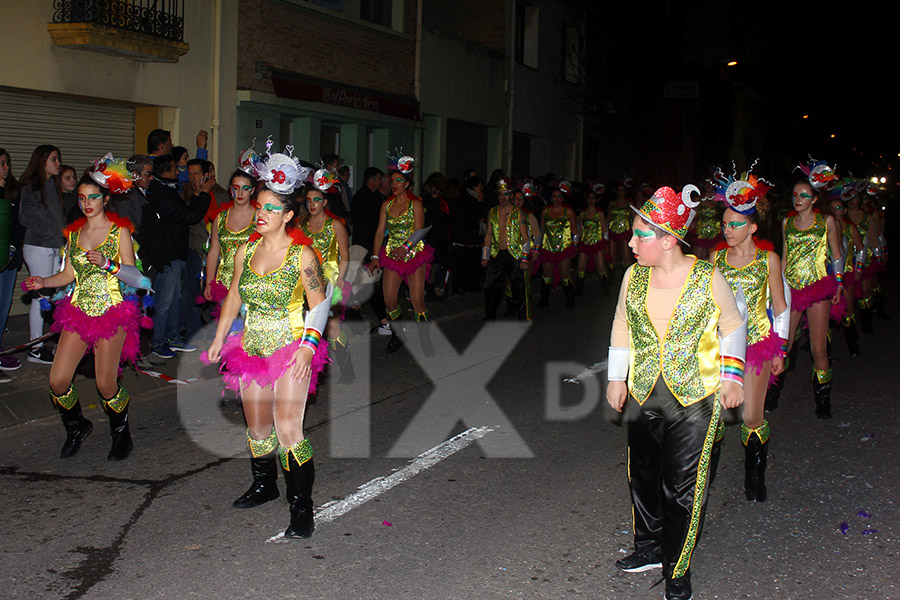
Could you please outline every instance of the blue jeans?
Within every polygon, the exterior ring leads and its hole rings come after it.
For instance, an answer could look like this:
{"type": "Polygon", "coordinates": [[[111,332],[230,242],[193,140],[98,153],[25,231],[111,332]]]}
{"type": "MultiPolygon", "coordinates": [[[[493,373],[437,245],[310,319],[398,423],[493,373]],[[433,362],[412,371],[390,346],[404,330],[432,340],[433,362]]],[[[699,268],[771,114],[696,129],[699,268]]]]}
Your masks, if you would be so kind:
{"type": "Polygon", "coordinates": [[[8,268],[0,273],[0,346],[2,346],[2,340],[13,298],[18,269],[8,268]]]}
{"type": "Polygon", "coordinates": [[[156,275],[154,283],[154,307],[155,305],[153,332],[151,345],[155,347],[165,344],[167,340],[180,341],[180,305],[184,260],[175,260],[156,275]]]}
{"type": "Polygon", "coordinates": [[[188,259],[183,263],[185,267],[183,275],[183,290],[180,309],[182,322],[186,329],[186,339],[190,341],[202,326],[202,313],[201,306],[197,304],[196,298],[203,293],[200,280],[200,275],[204,268],[204,259],[197,251],[190,249],[188,255],[188,259]]]}

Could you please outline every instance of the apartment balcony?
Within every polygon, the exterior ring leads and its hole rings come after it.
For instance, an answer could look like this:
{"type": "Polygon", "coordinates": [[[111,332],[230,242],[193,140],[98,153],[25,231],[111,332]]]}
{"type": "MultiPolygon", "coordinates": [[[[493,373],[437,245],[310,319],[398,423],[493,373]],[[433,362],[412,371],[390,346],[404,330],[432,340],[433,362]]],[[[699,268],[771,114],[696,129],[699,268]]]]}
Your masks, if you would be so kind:
{"type": "Polygon", "coordinates": [[[46,26],[54,46],[92,51],[147,62],[177,62],[189,49],[189,44],[184,42],[184,0],[53,0],[53,21],[46,26]]]}

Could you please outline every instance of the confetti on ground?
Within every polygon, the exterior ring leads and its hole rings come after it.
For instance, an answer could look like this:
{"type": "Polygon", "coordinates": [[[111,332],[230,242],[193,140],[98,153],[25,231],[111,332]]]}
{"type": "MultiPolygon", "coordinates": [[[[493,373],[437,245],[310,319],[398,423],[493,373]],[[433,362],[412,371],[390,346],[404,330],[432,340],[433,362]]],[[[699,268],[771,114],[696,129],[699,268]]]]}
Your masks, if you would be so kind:
{"type": "Polygon", "coordinates": [[[878,533],[878,530],[873,528],[867,527],[866,529],[862,531],[863,536],[864,535],[868,535],[878,533]]]}
{"type": "Polygon", "coordinates": [[[840,530],[843,535],[846,535],[849,530],[849,524],[846,522],[842,522],[839,527],[840,530]]]}
{"type": "Polygon", "coordinates": [[[392,523],[387,521],[383,521],[383,525],[388,527],[392,526],[392,523]]]}
{"type": "Polygon", "coordinates": [[[873,439],[875,435],[869,434],[860,438],[860,441],[869,441],[873,439]]]}
{"type": "Polygon", "coordinates": [[[871,517],[871,514],[865,511],[861,510],[857,513],[857,517],[865,518],[867,519],[871,517]]]}

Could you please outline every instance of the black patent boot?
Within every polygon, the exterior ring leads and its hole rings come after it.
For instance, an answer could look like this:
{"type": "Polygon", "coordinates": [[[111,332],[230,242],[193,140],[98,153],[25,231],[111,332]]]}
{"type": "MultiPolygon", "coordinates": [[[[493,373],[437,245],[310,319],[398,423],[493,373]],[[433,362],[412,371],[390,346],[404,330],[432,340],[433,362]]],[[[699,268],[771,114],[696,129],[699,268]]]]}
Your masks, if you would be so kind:
{"type": "Polygon", "coordinates": [[[825,370],[814,370],[812,379],[816,406],[815,414],[817,418],[825,420],[832,419],[830,394],[831,388],[832,371],[830,368],[825,370]]]}
{"type": "Polygon", "coordinates": [[[92,422],[84,418],[76,389],[70,384],[68,391],[63,396],[56,396],[51,390],[51,398],[59,413],[66,432],[66,439],[60,451],[60,458],[68,458],[75,455],[88,435],[92,432],[92,422]]]}
{"type": "Polygon", "coordinates": [[[311,447],[307,438],[288,448],[278,446],[286,485],[291,518],[289,527],[284,532],[285,538],[309,538],[314,530],[314,515],[311,494],[315,476],[311,447]]]}
{"type": "Polygon", "coordinates": [[[604,296],[610,296],[611,294],[609,272],[605,271],[599,274],[602,289],[604,296]]]}
{"type": "Polygon", "coordinates": [[[399,322],[399,318],[401,314],[401,310],[399,307],[388,314],[391,320],[388,324],[392,333],[386,349],[386,352],[390,354],[395,352],[402,348],[404,344],[400,334],[401,326],[399,322]]]}
{"type": "Polygon", "coordinates": [[[120,386],[115,396],[108,400],[102,399],[103,409],[109,420],[112,441],[110,450],[107,457],[107,461],[119,461],[127,459],[133,449],[133,443],[130,433],[128,418],[129,395],[126,389],[120,386]]]}
{"type": "Polygon", "coordinates": [[[579,274],[575,280],[575,296],[583,296],[583,291],[585,280],[585,275],[579,274]]]}
{"type": "Polygon", "coordinates": [[[855,357],[860,355],[860,350],[858,341],[859,335],[856,326],[855,318],[852,316],[844,318],[842,325],[845,340],[848,351],[851,356],[855,357]]]}
{"type": "Polygon", "coordinates": [[[355,373],[347,340],[345,333],[343,331],[338,339],[330,341],[330,349],[333,354],[336,363],[340,371],[340,377],[337,383],[344,384],[349,384],[355,382],[355,373]]]}
{"type": "Polygon", "coordinates": [[[251,470],[253,481],[249,489],[232,504],[233,508],[240,509],[254,508],[279,497],[279,493],[276,483],[277,479],[278,463],[275,452],[278,446],[277,439],[274,429],[267,438],[260,440],[251,439],[248,428],[247,437],[251,457],[251,470]]]}
{"type": "Polygon", "coordinates": [[[566,307],[570,309],[575,307],[575,291],[574,286],[571,281],[564,280],[562,286],[566,299],[566,307]]]}
{"type": "Polygon", "coordinates": [[[858,301],[856,312],[859,314],[862,332],[864,334],[873,334],[873,310],[871,302],[871,297],[863,300],[858,301]]]}
{"type": "Polygon", "coordinates": [[[552,287],[551,284],[543,280],[542,280],[540,292],[540,299],[537,306],[542,307],[549,307],[549,298],[552,287]]]}
{"type": "Polygon", "coordinates": [[[745,450],[745,496],[748,501],[764,502],[767,497],[767,491],[765,483],[765,472],[767,464],[767,453],[769,434],[769,427],[768,422],[764,421],[761,427],[753,429],[748,428],[742,423],[741,427],[742,439],[745,450]]]}
{"type": "Polygon", "coordinates": [[[886,311],[883,291],[880,286],[873,291],[873,305],[876,317],[882,320],[890,320],[890,316],[886,311]]]}
{"type": "Polygon", "coordinates": [[[427,309],[421,313],[416,313],[415,317],[418,334],[423,353],[427,357],[433,357],[435,354],[435,350],[431,340],[430,331],[431,324],[429,323],[430,319],[430,314],[427,309]]]}

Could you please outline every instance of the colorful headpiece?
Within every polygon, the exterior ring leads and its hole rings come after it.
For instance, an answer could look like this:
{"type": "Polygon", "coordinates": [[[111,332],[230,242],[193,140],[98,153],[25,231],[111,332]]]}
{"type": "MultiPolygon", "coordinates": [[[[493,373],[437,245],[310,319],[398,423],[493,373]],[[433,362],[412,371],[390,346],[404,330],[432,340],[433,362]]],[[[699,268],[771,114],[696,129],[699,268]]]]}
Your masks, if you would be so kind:
{"type": "Polygon", "coordinates": [[[496,183],[496,192],[512,192],[512,187],[509,179],[505,178],[499,178],[496,183]]]}
{"type": "Polygon", "coordinates": [[[260,181],[263,181],[268,189],[279,194],[290,194],[297,188],[302,186],[311,173],[311,169],[301,166],[299,160],[292,156],[293,146],[289,145],[284,148],[287,154],[279,153],[271,154],[272,141],[270,137],[267,141],[267,156],[255,163],[256,174],[260,181]]]}
{"type": "Polygon", "coordinates": [[[536,194],[533,183],[529,181],[526,181],[521,184],[521,190],[526,198],[534,197],[536,194]]]}
{"type": "Polygon", "coordinates": [[[120,194],[131,188],[135,178],[134,174],[128,171],[125,159],[115,159],[111,153],[107,153],[102,159],[94,161],[94,166],[90,173],[91,178],[102,187],[107,189],[114,194],[120,194]]]}
{"type": "Polygon", "coordinates": [[[415,160],[413,157],[403,154],[402,148],[398,149],[395,149],[395,155],[388,154],[388,170],[393,171],[397,171],[405,175],[411,174],[415,167],[415,160]]]}
{"type": "Polygon", "coordinates": [[[835,189],[839,191],[840,199],[846,202],[852,200],[858,193],[857,184],[858,184],[857,180],[851,177],[847,177],[840,179],[835,189]]]}
{"type": "Polygon", "coordinates": [[[559,181],[558,187],[560,191],[564,194],[568,195],[572,191],[572,187],[571,183],[567,180],[564,179],[559,181]]]}
{"type": "Polygon", "coordinates": [[[807,164],[799,164],[797,168],[807,175],[810,184],[816,190],[829,189],[834,186],[838,179],[833,168],[828,165],[826,161],[817,161],[810,156],[807,164]]]}
{"type": "Polygon", "coordinates": [[[603,194],[605,190],[605,186],[603,183],[599,182],[595,182],[592,186],[593,191],[598,195],[599,195],[603,194]]]}
{"type": "Polygon", "coordinates": [[[238,168],[249,175],[256,177],[257,173],[256,164],[262,160],[255,150],[255,137],[251,145],[251,146],[243,150],[239,156],[239,161],[238,168]]]}
{"type": "Polygon", "coordinates": [[[313,176],[312,182],[315,187],[324,193],[328,192],[339,180],[336,174],[323,167],[318,169],[313,176]]]}
{"type": "Polygon", "coordinates": [[[754,176],[751,172],[757,161],[754,162],[749,169],[737,176],[733,162],[733,171],[732,175],[727,175],[719,168],[714,175],[712,183],[716,192],[714,199],[725,203],[734,211],[745,216],[755,212],[757,200],[767,194],[771,186],[768,182],[754,176]]]}
{"type": "Polygon", "coordinates": [[[700,193],[698,188],[693,185],[687,185],[679,195],[670,187],[660,187],[646,203],[639,209],[631,207],[633,211],[645,221],[667,232],[686,245],[685,237],[695,214],[694,209],[700,202],[691,200],[691,193],[700,193]]]}

